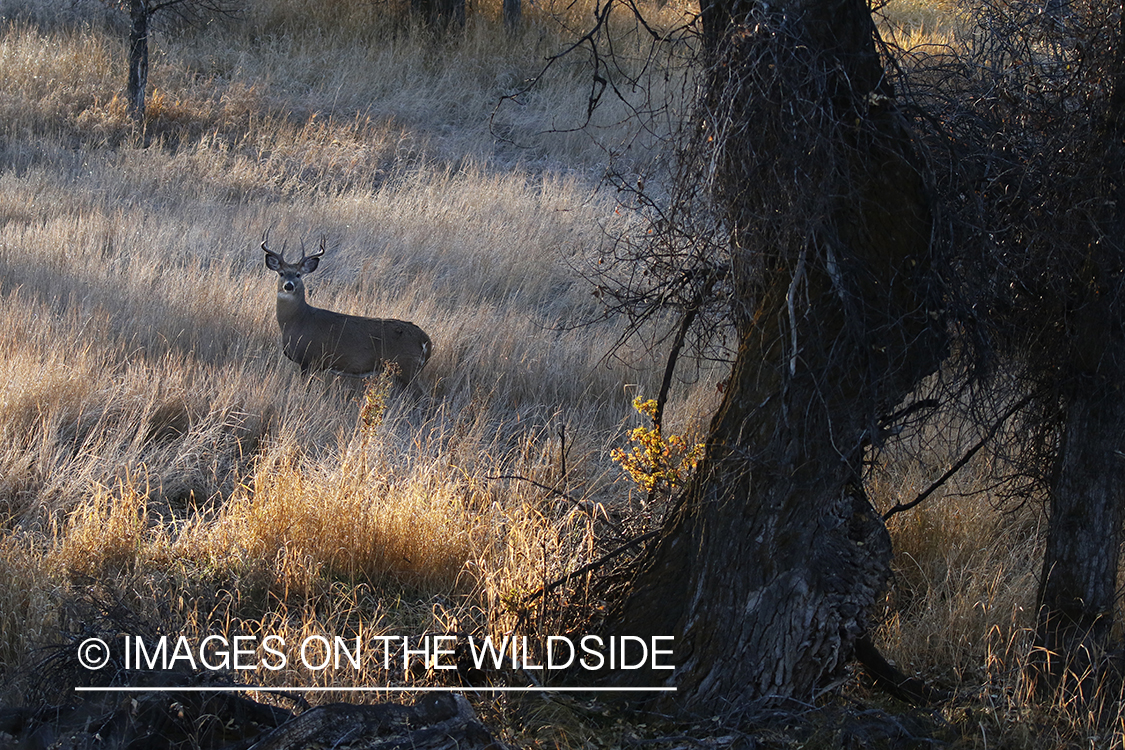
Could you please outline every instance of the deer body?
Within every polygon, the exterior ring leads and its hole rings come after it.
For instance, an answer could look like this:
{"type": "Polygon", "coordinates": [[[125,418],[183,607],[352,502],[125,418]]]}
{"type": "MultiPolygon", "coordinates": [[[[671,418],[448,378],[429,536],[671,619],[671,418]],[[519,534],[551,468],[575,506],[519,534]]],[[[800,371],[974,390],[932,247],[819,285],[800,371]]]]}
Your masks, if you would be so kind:
{"type": "Polygon", "coordinates": [[[313,370],[326,370],[351,377],[366,377],[380,374],[388,362],[398,367],[397,378],[404,383],[410,383],[426,364],[432,349],[432,342],[422,329],[413,323],[392,319],[376,319],[344,314],[312,306],[306,301],[304,284],[301,276],[315,271],[325,247],[322,240],[319,251],[294,263],[289,263],[262,243],[267,267],[279,274],[277,290],[277,317],[282,337],[282,346],[285,356],[299,365],[303,373],[313,370]]]}

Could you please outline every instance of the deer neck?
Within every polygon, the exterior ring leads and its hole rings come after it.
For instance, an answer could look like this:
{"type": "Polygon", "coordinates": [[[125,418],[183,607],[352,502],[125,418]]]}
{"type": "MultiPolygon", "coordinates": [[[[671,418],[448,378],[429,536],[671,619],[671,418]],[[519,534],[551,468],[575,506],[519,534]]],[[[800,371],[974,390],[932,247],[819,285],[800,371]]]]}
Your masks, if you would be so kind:
{"type": "Polygon", "coordinates": [[[277,291],[277,318],[280,326],[284,327],[289,323],[297,320],[306,315],[310,307],[306,301],[303,292],[293,292],[277,291]]]}

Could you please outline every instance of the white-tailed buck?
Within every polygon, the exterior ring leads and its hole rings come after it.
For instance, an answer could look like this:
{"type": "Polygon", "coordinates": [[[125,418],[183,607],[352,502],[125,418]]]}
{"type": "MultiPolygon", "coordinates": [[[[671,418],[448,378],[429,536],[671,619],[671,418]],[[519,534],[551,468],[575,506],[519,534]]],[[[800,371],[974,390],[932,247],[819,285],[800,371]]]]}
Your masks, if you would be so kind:
{"type": "Polygon", "coordinates": [[[281,332],[284,355],[301,366],[302,373],[307,373],[310,369],[330,371],[347,376],[364,377],[381,374],[387,362],[397,366],[397,378],[404,383],[410,383],[426,364],[432,349],[431,339],[414,323],[392,319],[376,319],[344,314],[315,307],[307,303],[302,276],[315,271],[325,250],[325,240],[321,240],[318,250],[294,263],[286,262],[283,254],[274,253],[267,247],[268,233],[262,244],[266,266],[279,274],[277,289],[277,317],[281,332]]]}

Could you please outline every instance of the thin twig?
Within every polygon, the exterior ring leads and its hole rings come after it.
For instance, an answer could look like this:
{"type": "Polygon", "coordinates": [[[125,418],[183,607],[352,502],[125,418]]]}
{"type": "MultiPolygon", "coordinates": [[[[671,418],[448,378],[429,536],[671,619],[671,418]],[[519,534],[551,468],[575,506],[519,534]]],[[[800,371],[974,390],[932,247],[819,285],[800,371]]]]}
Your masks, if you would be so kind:
{"type": "Polygon", "coordinates": [[[593,561],[550,583],[545,585],[535,592],[531,593],[522,600],[522,604],[527,604],[575,578],[599,567],[618,555],[637,545],[654,537],[658,534],[660,530],[653,530],[635,538],[593,561]]]}
{"type": "MultiPolygon", "coordinates": [[[[580,500],[557,488],[520,475],[512,475],[488,475],[485,479],[494,480],[517,480],[526,482],[566,500],[579,509],[593,517],[596,515],[586,506],[589,501],[580,500]]],[[[613,522],[608,516],[603,514],[606,521],[616,534],[618,538],[625,539],[625,530],[618,524],[613,522]]]]}
{"type": "Polygon", "coordinates": [[[970,461],[974,455],[982,449],[995,435],[1008,419],[1031,402],[1036,394],[1029,394],[1015,404],[989,428],[986,434],[940,477],[936,480],[924,491],[913,500],[905,504],[897,504],[882,515],[884,522],[896,514],[913,508],[920,504],[945,483],[970,461]]]}

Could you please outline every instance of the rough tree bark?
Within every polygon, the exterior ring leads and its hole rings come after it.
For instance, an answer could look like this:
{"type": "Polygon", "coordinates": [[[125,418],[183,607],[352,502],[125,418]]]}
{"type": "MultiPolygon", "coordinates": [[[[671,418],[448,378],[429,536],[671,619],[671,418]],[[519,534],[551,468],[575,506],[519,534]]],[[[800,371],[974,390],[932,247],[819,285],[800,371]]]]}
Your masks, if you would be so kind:
{"type": "Polygon", "coordinates": [[[608,622],[616,634],[675,635],[677,669],[671,674],[639,671],[618,679],[634,684],[676,684],[674,701],[683,710],[713,712],[763,699],[807,695],[846,659],[866,626],[865,615],[889,576],[890,545],[884,526],[863,495],[861,465],[866,446],[880,440],[879,416],[903,400],[944,358],[944,340],[928,287],[931,220],[924,184],[913,164],[912,145],[885,80],[869,10],[862,0],[796,0],[767,4],[722,0],[704,7],[704,34],[711,65],[701,118],[702,142],[713,145],[713,198],[721,207],[733,244],[731,279],[740,349],[697,474],[608,622]]]}
{"type": "Polygon", "coordinates": [[[1104,383],[1069,399],[1063,440],[1056,462],[1056,481],[1051,493],[1047,545],[1038,594],[1039,616],[1036,633],[1038,686],[1048,691],[1061,686],[1084,699],[1095,695],[1100,669],[1113,626],[1125,483],[1125,395],[1113,384],[1104,383]]]}

